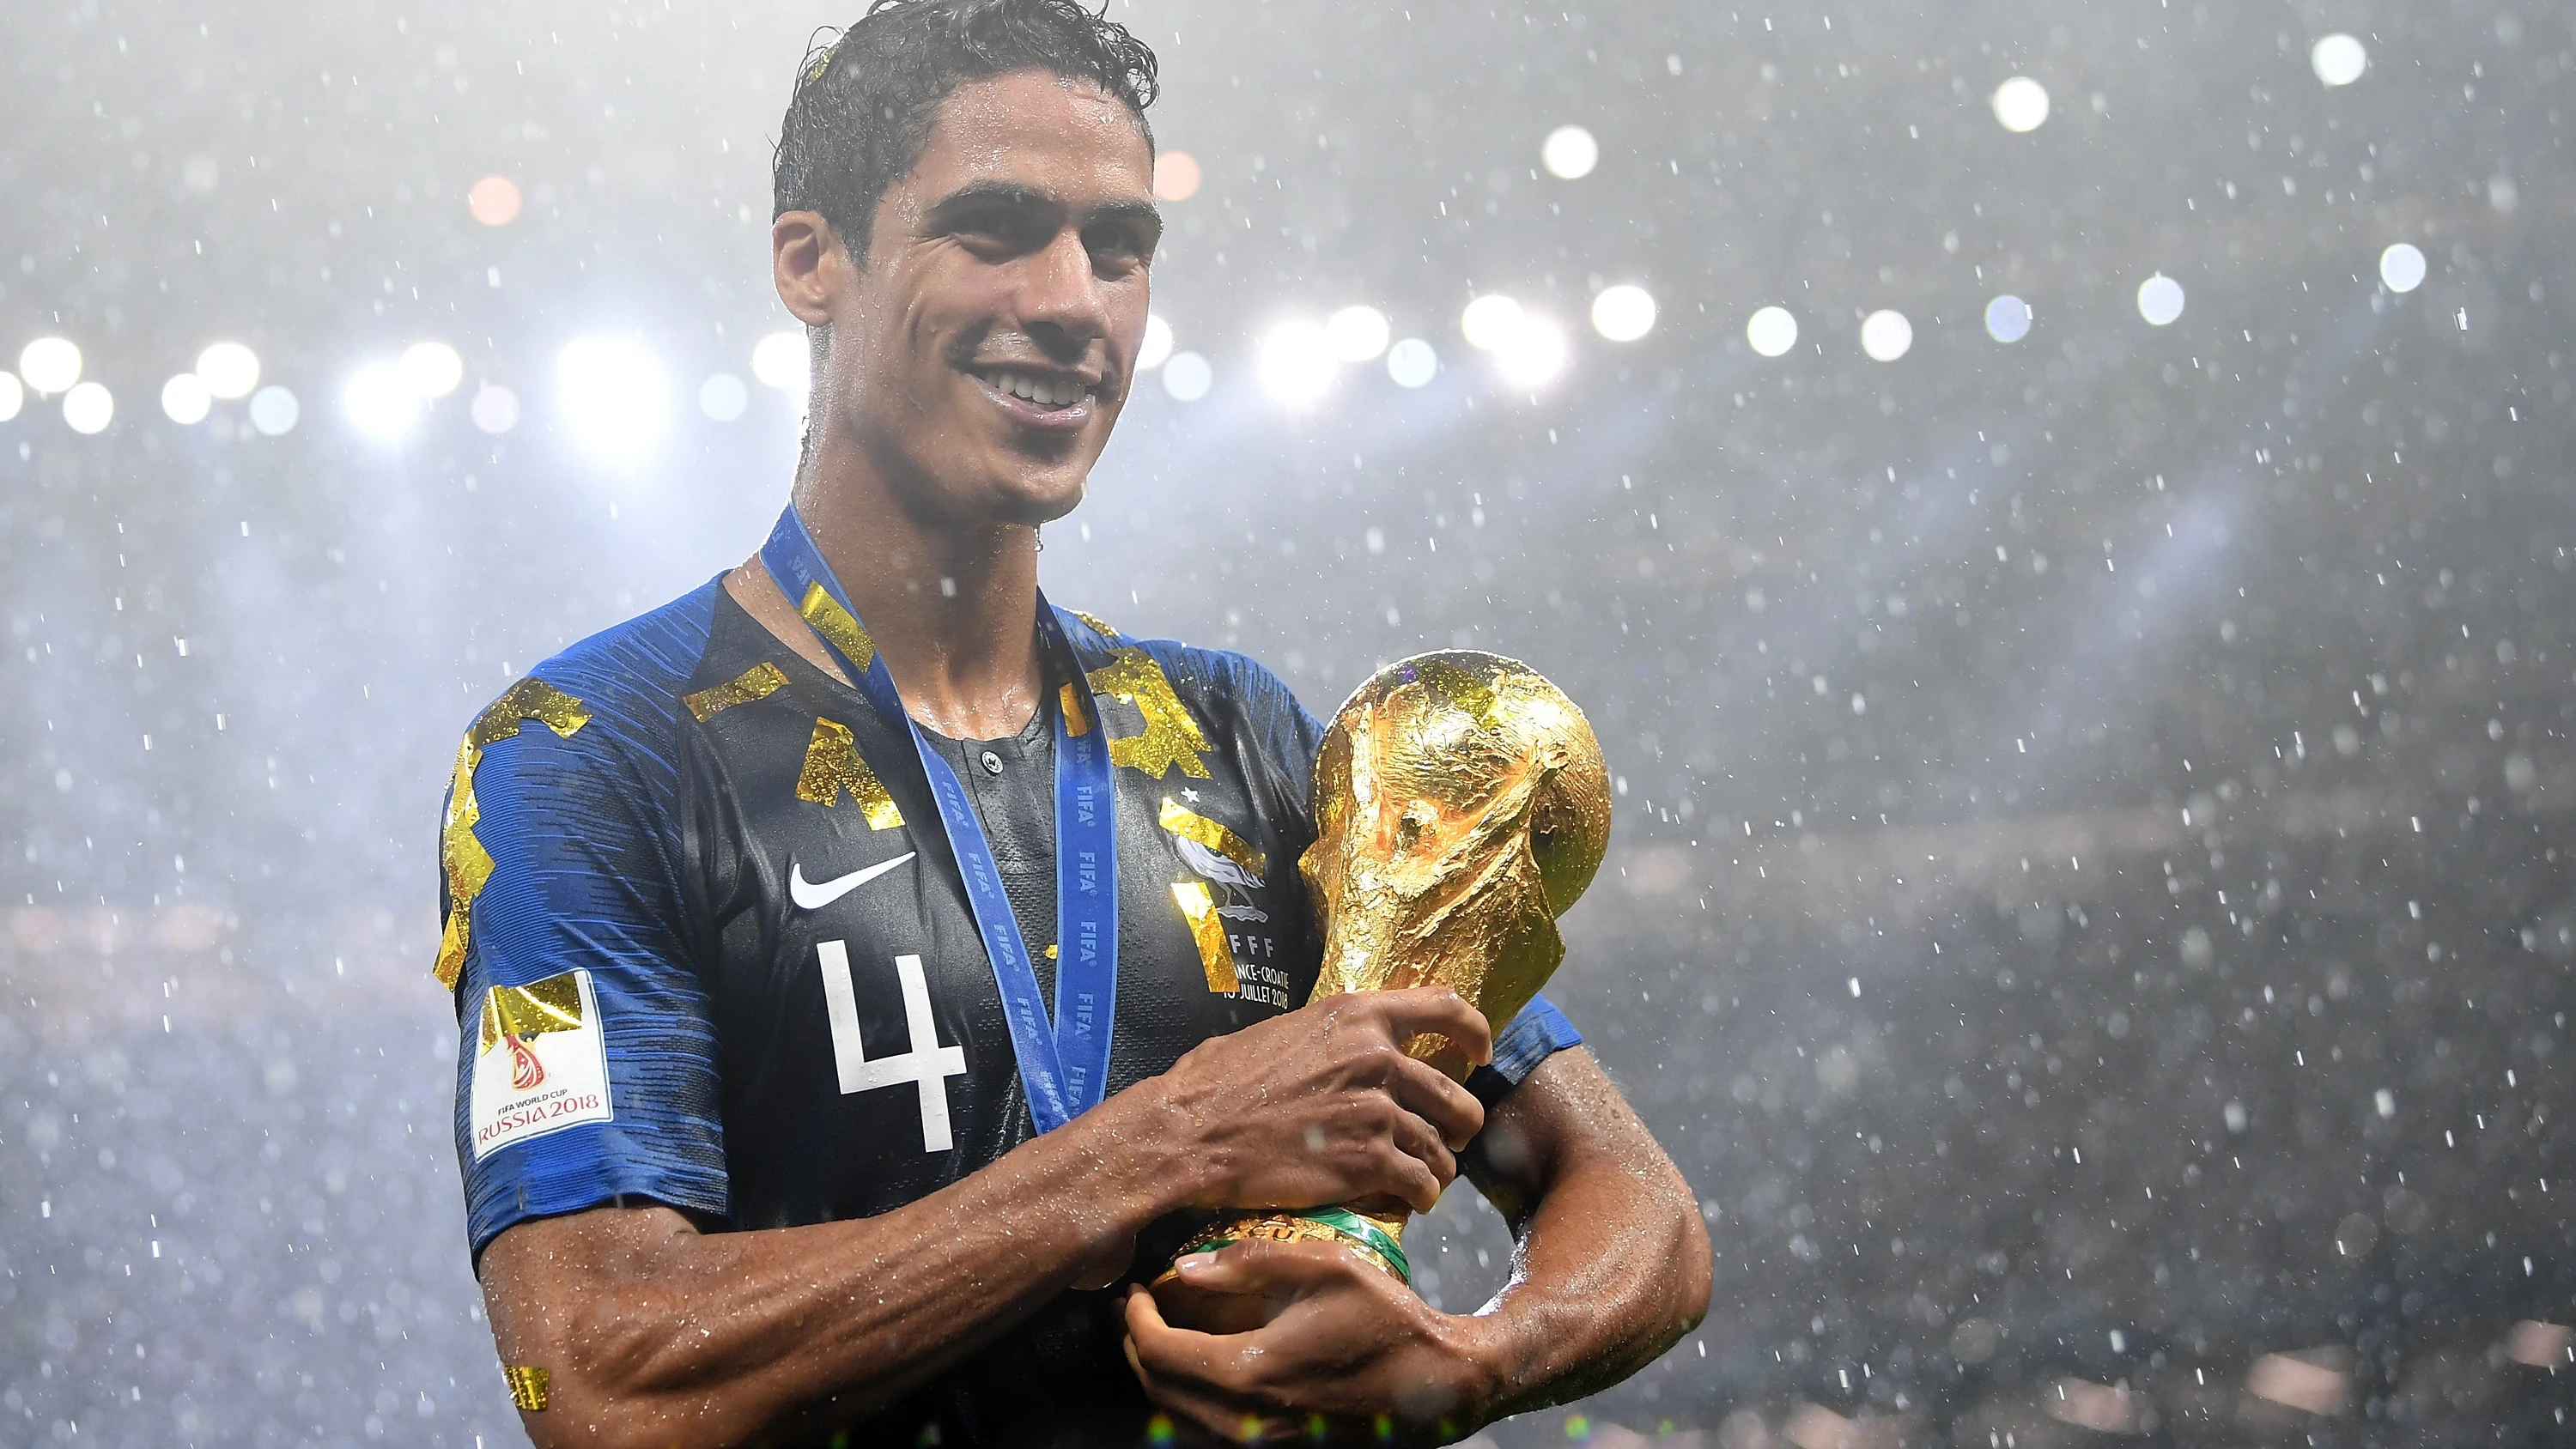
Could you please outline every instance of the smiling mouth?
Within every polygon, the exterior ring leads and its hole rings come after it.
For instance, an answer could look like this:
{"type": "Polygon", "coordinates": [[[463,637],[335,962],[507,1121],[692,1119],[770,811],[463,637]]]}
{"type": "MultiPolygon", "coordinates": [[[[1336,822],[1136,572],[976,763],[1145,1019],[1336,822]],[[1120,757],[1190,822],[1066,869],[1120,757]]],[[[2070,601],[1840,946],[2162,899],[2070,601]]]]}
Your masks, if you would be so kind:
{"type": "Polygon", "coordinates": [[[1071,378],[1056,378],[1005,368],[969,369],[969,374],[998,395],[1018,400],[1042,411],[1061,411],[1097,401],[1096,387],[1071,378]]]}

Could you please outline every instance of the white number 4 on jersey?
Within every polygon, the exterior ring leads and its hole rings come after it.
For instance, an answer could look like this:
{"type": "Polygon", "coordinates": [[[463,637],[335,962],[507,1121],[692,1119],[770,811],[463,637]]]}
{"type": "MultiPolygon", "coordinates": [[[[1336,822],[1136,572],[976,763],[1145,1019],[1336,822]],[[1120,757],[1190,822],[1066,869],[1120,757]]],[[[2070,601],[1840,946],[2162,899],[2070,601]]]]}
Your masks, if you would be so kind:
{"type": "Polygon", "coordinates": [[[945,1078],[966,1074],[961,1046],[939,1046],[921,957],[907,954],[895,958],[909,1035],[909,1051],[869,1060],[865,1053],[845,942],[827,941],[818,944],[828,1019],[840,1092],[844,1095],[907,1083],[917,1085],[924,1152],[946,1152],[953,1148],[945,1078]]]}

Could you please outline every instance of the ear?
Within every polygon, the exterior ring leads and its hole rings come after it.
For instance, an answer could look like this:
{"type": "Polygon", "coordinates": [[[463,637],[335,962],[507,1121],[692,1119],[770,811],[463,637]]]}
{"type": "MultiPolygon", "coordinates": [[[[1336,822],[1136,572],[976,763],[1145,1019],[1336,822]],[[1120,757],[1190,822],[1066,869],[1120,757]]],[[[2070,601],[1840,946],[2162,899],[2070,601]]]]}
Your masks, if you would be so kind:
{"type": "Polygon", "coordinates": [[[831,321],[831,298],[847,282],[848,257],[831,225],[818,212],[790,210],[775,219],[772,231],[774,284],[782,302],[793,316],[809,327],[827,326],[831,321]]]}

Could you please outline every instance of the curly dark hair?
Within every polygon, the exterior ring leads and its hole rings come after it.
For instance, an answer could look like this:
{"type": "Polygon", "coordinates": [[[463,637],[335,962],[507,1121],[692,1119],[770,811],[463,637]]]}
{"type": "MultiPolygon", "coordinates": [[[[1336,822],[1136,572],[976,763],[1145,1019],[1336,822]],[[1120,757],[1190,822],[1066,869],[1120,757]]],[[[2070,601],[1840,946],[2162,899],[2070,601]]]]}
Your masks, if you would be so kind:
{"type": "Polygon", "coordinates": [[[816,211],[829,222],[854,260],[862,261],[878,204],[886,190],[917,164],[939,104],[960,84],[1030,68],[1095,83],[1127,106],[1153,145],[1144,112],[1158,95],[1158,62],[1152,51],[1120,24],[1074,0],[874,0],[863,18],[836,34],[821,31],[800,66],[773,160],[773,217],[795,210],[816,211]]]}

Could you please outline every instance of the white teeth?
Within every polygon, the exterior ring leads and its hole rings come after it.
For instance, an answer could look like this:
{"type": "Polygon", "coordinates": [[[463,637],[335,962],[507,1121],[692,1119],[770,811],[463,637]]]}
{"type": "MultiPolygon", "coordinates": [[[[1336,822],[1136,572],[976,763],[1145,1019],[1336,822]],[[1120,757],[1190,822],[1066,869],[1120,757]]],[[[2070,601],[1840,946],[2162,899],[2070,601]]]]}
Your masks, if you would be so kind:
{"type": "Polygon", "coordinates": [[[1069,405],[1089,397],[1088,389],[1073,381],[1052,382],[1042,378],[1004,371],[985,374],[986,381],[996,390],[1050,408],[1069,405]]]}

